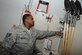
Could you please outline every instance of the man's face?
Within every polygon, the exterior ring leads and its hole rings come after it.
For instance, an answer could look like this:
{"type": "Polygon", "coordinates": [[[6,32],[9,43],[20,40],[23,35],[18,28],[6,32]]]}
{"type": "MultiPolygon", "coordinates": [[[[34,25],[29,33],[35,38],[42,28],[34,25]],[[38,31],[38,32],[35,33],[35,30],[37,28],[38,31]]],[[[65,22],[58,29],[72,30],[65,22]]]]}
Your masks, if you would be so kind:
{"type": "Polygon", "coordinates": [[[34,25],[34,21],[33,16],[29,16],[28,18],[27,16],[26,23],[28,23],[30,27],[33,27],[34,25]]]}

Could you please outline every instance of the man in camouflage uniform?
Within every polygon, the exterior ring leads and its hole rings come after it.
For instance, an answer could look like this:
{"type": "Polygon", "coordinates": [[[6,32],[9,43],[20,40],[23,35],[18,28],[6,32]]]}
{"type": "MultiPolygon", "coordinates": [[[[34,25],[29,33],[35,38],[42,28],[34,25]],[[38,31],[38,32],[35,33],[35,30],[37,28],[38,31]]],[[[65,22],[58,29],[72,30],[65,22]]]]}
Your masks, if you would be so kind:
{"type": "MultiPolygon", "coordinates": [[[[34,28],[33,29],[34,24],[34,20],[32,15],[30,14],[25,14],[22,19],[23,21],[23,25],[19,26],[13,27],[11,29],[7,34],[3,41],[3,44],[2,45],[5,49],[8,55],[43,55],[41,51],[36,47],[36,40],[41,39],[43,39],[47,37],[57,36],[55,35],[59,36],[63,35],[58,31],[41,31],[34,28]]],[[[2,54],[0,53],[0,55],[4,55],[2,54]]]]}

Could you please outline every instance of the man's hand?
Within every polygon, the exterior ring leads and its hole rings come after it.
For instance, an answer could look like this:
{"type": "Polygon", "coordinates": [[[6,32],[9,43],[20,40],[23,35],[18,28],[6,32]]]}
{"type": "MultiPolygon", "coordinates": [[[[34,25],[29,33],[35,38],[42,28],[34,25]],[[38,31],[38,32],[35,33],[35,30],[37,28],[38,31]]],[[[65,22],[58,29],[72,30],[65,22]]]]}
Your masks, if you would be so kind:
{"type": "Polygon", "coordinates": [[[60,38],[62,38],[63,35],[64,34],[59,31],[56,31],[55,34],[57,36],[60,38]]]}

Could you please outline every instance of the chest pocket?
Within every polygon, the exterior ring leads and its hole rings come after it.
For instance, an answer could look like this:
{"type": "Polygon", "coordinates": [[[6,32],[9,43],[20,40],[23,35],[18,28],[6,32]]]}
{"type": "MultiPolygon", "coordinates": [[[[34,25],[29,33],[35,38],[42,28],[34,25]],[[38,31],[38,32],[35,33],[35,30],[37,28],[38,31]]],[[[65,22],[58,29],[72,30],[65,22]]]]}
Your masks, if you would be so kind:
{"type": "Polygon", "coordinates": [[[21,44],[25,44],[26,42],[26,45],[29,41],[29,37],[31,37],[25,33],[20,33],[18,34],[17,35],[17,36],[16,40],[17,38],[16,42],[21,44]]]}
{"type": "Polygon", "coordinates": [[[30,34],[26,32],[22,32],[17,34],[17,39],[16,37],[17,41],[16,40],[17,44],[24,44],[32,46],[36,39],[36,33],[34,32],[32,32],[31,36],[30,34]]]}

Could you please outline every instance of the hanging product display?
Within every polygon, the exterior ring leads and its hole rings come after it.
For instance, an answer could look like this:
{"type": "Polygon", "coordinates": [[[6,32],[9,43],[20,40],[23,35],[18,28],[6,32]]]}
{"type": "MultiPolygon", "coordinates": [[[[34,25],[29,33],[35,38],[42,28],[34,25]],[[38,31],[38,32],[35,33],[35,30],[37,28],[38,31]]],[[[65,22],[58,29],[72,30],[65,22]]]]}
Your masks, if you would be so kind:
{"type": "Polygon", "coordinates": [[[45,0],[39,0],[36,10],[37,11],[42,12],[47,14],[48,12],[49,5],[49,1],[45,0]],[[44,6],[46,7],[44,7],[45,9],[39,7],[44,6]],[[41,11],[41,9],[42,9],[42,10],[41,11]]]}
{"type": "Polygon", "coordinates": [[[65,11],[68,12],[70,12],[71,11],[70,2],[69,0],[64,0],[65,11]]]}
{"type": "Polygon", "coordinates": [[[77,10],[76,17],[77,15],[77,20],[80,20],[80,15],[82,14],[82,10],[81,3],[80,4],[79,0],[76,0],[75,3],[77,10]]]}
{"type": "Polygon", "coordinates": [[[75,3],[77,10],[77,12],[81,15],[82,14],[82,10],[81,3],[80,4],[79,0],[76,0],[75,3]]]}
{"type": "MultiPolygon", "coordinates": [[[[50,38],[46,38],[44,41],[44,49],[50,51],[52,46],[52,40],[50,38]]],[[[47,31],[49,31],[49,25],[51,22],[51,20],[53,17],[54,16],[50,17],[50,15],[46,17],[47,21],[47,25],[48,23],[47,27],[47,31]]]]}
{"type": "Polygon", "coordinates": [[[65,5],[64,3],[66,12],[64,19],[65,17],[64,26],[63,37],[60,42],[60,48],[59,49],[60,55],[69,55],[70,53],[71,48],[72,44],[73,37],[76,25],[77,17],[76,13],[77,15],[77,9],[75,4],[73,0],[69,1],[71,0],[65,0],[65,3],[64,1],[65,5]],[[71,6],[71,10],[70,8],[71,6]],[[69,5],[70,5],[70,6],[69,7],[69,5]]]}
{"type": "Polygon", "coordinates": [[[70,1],[71,11],[71,15],[76,15],[77,11],[77,9],[74,1],[72,0],[70,1]]]}
{"type": "Polygon", "coordinates": [[[25,9],[24,14],[31,14],[31,12],[29,10],[29,6],[27,5],[25,5],[25,9]]]}
{"type": "Polygon", "coordinates": [[[25,3],[25,7],[24,14],[31,14],[31,11],[30,11],[32,7],[33,0],[30,0],[27,6],[25,3]]]}

